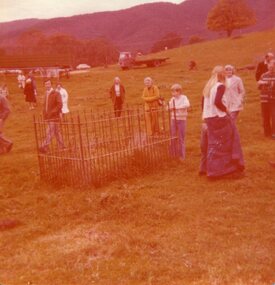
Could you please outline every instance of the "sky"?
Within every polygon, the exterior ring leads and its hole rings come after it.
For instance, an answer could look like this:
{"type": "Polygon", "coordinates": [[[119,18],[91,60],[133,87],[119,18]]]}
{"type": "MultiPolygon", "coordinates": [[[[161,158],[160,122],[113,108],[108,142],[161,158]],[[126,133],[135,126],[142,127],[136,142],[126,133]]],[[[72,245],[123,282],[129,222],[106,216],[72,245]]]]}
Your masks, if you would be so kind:
{"type": "Polygon", "coordinates": [[[169,0],[165,1],[157,0],[148,0],[150,1],[142,0],[0,0],[0,22],[6,22],[20,19],[33,18],[38,18],[42,19],[59,17],[76,15],[81,14],[97,12],[102,11],[109,11],[118,10],[131,7],[137,5],[145,3],[162,2],[171,2],[177,4],[182,2],[186,0],[169,0]]]}

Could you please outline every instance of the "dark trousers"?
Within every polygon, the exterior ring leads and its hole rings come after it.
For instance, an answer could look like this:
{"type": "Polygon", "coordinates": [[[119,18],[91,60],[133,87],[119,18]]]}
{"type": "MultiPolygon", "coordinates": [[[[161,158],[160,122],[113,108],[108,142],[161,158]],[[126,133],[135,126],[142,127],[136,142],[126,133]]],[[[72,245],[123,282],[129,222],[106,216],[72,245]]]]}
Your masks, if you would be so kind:
{"type": "Polygon", "coordinates": [[[275,98],[270,101],[270,105],[271,121],[271,135],[274,140],[275,138],[275,98]]]}
{"type": "Polygon", "coordinates": [[[115,117],[120,117],[122,112],[122,108],[123,104],[120,98],[118,98],[115,100],[114,107],[114,111],[115,117]]]}
{"type": "Polygon", "coordinates": [[[262,121],[263,121],[264,135],[268,137],[271,136],[271,106],[269,102],[262,102],[261,105],[262,121]]]}

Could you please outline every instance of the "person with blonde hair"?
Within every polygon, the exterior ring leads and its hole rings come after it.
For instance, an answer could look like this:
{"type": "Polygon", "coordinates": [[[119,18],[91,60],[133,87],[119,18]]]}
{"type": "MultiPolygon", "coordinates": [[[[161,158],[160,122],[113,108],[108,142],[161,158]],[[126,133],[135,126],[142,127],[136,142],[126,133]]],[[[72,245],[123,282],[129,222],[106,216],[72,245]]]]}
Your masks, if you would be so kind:
{"type": "Polygon", "coordinates": [[[244,169],[244,164],[243,155],[238,132],[236,127],[229,115],[229,111],[226,106],[226,102],[224,96],[226,90],[225,81],[225,72],[223,66],[217,66],[213,69],[211,77],[208,81],[203,91],[203,114],[204,126],[202,131],[201,146],[202,155],[199,174],[201,175],[206,174],[208,177],[213,178],[223,176],[235,172],[242,172],[244,169]]]}
{"type": "Polygon", "coordinates": [[[245,94],[245,91],[243,83],[241,78],[235,75],[235,70],[233,66],[231,65],[226,65],[225,68],[226,84],[225,99],[229,114],[233,121],[236,122],[239,112],[243,110],[245,94]]]}
{"type": "Polygon", "coordinates": [[[158,115],[159,103],[160,95],[159,90],[157,86],[153,84],[153,82],[152,78],[148,77],[144,78],[144,83],[145,87],[143,91],[142,99],[144,100],[145,114],[145,118],[147,129],[148,136],[149,135],[155,135],[159,133],[159,126],[158,115]]]}
{"type": "Polygon", "coordinates": [[[186,95],[183,94],[182,90],[182,86],[179,84],[174,84],[171,88],[172,97],[169,102],[168,106],[170,111],[171,119],[171,133],[172,137],[177,137],[179,141],[172,140],[171,149],[172,155],[179,158],[182,162],[185,158],[185,137],[187,117],[188,113],[187,110],[190,106],[190,103],[186,95]]]}

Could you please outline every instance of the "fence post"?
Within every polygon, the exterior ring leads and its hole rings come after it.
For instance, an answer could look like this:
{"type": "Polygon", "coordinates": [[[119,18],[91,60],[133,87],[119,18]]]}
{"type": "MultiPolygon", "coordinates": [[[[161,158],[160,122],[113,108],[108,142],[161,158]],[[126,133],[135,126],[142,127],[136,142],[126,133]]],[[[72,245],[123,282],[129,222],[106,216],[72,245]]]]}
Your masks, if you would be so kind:
{"type": "Polygon", "coordinates": [[[84,157],[84,153],[83,144],[81,128],[81,123],[79,113],[77,117],[78,119],[78,123],[79,139],[80,145],[81,161],[81,169],[80,167],[82,174],[81,172],[81,176],[80,177],[85,181],[81,181],[82,183],[86,183],[87,182],[85,178],[86,178],[85,164],[84,157]]]}

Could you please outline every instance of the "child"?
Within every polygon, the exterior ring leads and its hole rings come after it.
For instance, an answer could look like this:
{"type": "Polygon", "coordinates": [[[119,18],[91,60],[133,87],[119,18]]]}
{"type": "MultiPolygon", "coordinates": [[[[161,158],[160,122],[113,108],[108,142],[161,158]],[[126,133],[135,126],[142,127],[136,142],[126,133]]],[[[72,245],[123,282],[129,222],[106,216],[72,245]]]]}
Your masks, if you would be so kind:
{"type": "Polygon", "coordinates": [[[187,114],[187,110],[190,106],[189,100],[186,96],[182,94],[182,86],[179,84],[174,84],[171,88],[172,97],[169,102],[169,108],[171,116],[171,133],[172,137],[177,137],[179,140],[172,139],[171,151],[173,156],[178,157],[182,162],[185,158],[185,141],[184,143],[185,137],[186,126],[187,114]]]}

